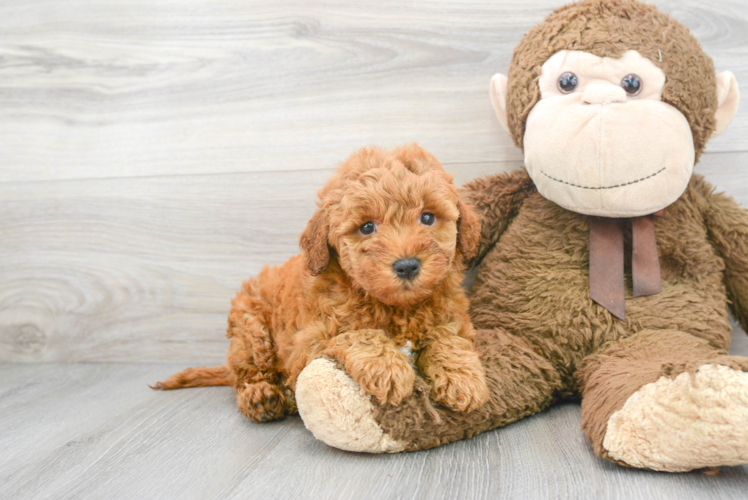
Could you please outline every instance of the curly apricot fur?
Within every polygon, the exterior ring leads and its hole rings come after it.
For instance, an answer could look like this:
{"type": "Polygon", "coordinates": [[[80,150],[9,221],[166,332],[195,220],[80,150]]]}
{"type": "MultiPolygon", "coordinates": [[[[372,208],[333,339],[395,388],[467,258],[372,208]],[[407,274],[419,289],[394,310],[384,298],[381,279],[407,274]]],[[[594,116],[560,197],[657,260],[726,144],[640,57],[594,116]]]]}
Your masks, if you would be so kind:
{"type": "Polygon", "coordinates": [[[165,389],[206,385],[233,385],[237,390],[237,406],[247,416],[257,422],[280,418],[296,410],[292,395],[298,375],[310,361],[322,355],[337,358],[364,390],[382,402],[397,404],[412,393],[415,373],[408,357],[398,349],[410,341],[419,354],[418,368],[434,381],[434,399],[455,410],[474,410],[489,398],[483,369],[473,348],[475,334],[468,315],[468,302],[461,285],[465,259],[474,257],[480,237],[480,222],[472,208],[461,201],[450,176],[432,155],[413,144],[389,151],[366,147],[353,154],[319,192],[319,207],[299,239],[303,252],[279,267],[265,267],[258,276],[245,282],[232,303],[227,334],[231,341],[226,366],[184,370],[155,387],[165,389]],[[414,257],[420,261],[420,272],[411,280],[400,279],[392,268],[395,260],[414,257]],[[371,235],[362,234],[358,227],[371,220],[377,228],[371,235]],[[435,215],[434,225],[421,224],[421,214],[427,212],[435,215]]]}

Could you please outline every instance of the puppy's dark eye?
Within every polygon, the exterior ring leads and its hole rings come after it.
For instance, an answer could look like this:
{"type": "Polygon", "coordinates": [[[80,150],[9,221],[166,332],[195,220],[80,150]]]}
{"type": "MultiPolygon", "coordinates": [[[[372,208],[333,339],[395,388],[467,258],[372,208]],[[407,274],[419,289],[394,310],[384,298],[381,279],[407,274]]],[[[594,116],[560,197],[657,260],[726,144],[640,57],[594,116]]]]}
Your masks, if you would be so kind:
{"type": "Polygon", "coordinates": [[[569,93],[573,92],[576,88],[578,84],[578,80],[577,75],[571,72],[565,72],[559,77],[558,82],[558,86],[559,90],[563,93],[569,93]]]}
{"type": "Polygon", "coordinates": [[[431,213],[423,213],[420,218],[420,222],[425,225],[430,226],[434,224],[436,219],[435,215],[431,213]]]}
{"type": "Polygon", "coordinates": [[[639,77],[634,74],[629,74],[623,78],[621,82],[621,86],[625,91],[628,94],[633,96],[639,93],[642,88],[642,84],[639,77]]]}
{"type": "Polygon", "coordinates": [[[375,232],[376,228],[375,224],[373,222],[369,221],[360,226],[359,229],[360,233],[364,235],[369,235],[375,232]]]}

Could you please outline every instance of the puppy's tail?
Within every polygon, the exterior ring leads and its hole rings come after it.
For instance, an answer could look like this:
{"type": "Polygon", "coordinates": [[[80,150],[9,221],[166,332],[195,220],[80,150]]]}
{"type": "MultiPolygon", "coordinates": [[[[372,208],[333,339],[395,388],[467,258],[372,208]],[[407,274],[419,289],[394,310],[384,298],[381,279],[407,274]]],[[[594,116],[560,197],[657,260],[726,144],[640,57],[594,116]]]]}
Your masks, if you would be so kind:
{"type": "Polygon", "coordinates": [[[152,389],[157,390],[170,390],[191,387],[222,386],[224,385],[233,386],[235,382],[235,375],[231,369],[226,365],[212,367],[202,367],[188,368],[171,376],[165,382],[158,382],[153,386],[148,386],[152,389]]]}

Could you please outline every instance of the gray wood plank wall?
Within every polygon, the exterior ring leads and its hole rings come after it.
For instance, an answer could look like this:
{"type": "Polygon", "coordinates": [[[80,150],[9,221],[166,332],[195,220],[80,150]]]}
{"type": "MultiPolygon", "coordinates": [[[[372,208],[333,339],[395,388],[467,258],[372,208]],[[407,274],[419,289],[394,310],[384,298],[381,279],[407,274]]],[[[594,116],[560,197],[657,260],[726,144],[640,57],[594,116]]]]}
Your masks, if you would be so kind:
{"type": "MultiPolygon", "coordinates": [[[[513,48],[523,33],[565,0],[501,1],[320,1],[94,0],[0,0],[0,361],[175,361],[187,363],[221,362],[228,344],[223,335],[228,304],[239,284],[267,263],[280,263],[297,252],[297,237],[313,210],[315,193],[339,162],[358,147],[372,143],[388,146],[415,140],[436,154],[459,182],[520,166],[522,157],[495,120],[486,91],[492,73],[506,72],[513,48]]],[[[653,2],[689,26],[715,60],[717,70],[733,70],[739,81],[748,82],[748,11],[743,0],[670,0],[653,2]]],[[[696,170],[748,206],[748,106],[743,106],[730,129],[713,140],[696,170]]]]}

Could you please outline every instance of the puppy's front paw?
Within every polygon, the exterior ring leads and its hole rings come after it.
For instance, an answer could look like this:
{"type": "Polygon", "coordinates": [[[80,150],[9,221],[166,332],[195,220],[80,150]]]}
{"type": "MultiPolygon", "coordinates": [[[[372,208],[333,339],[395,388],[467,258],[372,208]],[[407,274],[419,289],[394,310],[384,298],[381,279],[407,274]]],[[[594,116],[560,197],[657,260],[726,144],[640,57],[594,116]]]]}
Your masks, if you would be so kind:
{"type": "Polygon", "coordinates": [[[366,393],[374,396],[382,403],[388,402],[396,405],[412,393],[415,380],[415,372],[410,363],[410,358],[400,351],[382,330],[371,329],[369,330],[358,330],[339,335],[333,339],[327,349],[320,354],[337,358],[342,364],[350,376],[366,393]]]}
{"type": "Polygon", "coordinates": [[[453,410],[464,412],[470,412],[480,407],[489,400],[490,394],[485,379],[485,374],[479,363],[477,366],[461,366],[457,368],[445,368],[431,372],[432,387],[431,392],[431,399],[453,410]]]}
{"type": "Polygon", "coordinates": [[[415,372],[405,356],[398,352],[392,352],[386,356],[366,359],[359,363],[354,363],[347,366],[350,375],[366,393],[373,395],[382,403],[388,402],[397,405],[405,398],[412,393],[415,380],[415,372]]]}

